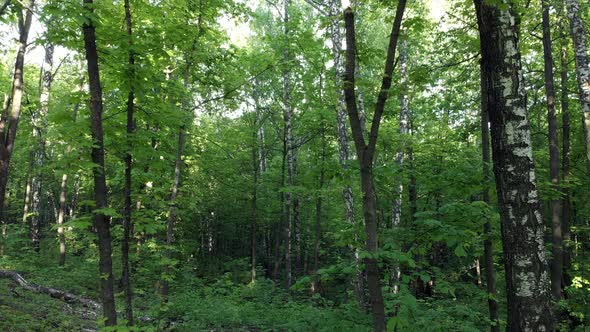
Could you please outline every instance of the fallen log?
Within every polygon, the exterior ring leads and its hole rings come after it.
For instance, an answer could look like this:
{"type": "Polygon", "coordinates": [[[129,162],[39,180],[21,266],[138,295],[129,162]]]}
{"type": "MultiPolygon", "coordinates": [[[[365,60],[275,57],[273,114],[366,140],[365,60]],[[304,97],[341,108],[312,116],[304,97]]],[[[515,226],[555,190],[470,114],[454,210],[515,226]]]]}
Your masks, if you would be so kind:
{"type": "Polygon", "coordinates": [[[96,316],[102,307],[98,302],[85,298],[57,289],[43,286],[26,281],[18,272],[7,270],[0,270],[0,277],[4,278],[8,278],[23,288],[27,290],[48,295],[54,298],[62,300],[70,304],[79,304],[91,310],[96,316]]]}

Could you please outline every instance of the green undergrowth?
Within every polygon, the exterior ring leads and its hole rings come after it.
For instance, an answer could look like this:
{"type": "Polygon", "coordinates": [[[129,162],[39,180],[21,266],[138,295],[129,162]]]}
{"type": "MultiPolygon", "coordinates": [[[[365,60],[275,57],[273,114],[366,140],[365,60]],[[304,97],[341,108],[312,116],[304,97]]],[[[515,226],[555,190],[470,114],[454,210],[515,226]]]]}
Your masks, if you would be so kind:
{"type": "Polygon", "coordinates": [[[248,331],[369,331],[371,324],[370,317],[364,313],[355,305],[346,304],[337,306],[317,296],[313,296],[295,301],[287,292],[270,281],[261,279],[254,283],[246,284],[235,284],[228,272],[211,284],[205,285],[202,279],[195,279],[178,286],[168,304],[161,312],[161,317],[174,324],[171,329],[175,331],[215,330],[248,331]]]}

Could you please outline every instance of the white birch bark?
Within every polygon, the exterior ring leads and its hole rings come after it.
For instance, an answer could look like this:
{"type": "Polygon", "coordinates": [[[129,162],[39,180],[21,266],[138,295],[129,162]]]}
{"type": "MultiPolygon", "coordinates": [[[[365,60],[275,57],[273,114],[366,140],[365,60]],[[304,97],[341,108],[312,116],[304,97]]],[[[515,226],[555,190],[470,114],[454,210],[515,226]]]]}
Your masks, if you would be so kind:
{"type": "Polygon", "coordinates": [[[568,17],[570,21],[570,28],[573,41],[576,69],[576,75],[579,88],[580,100],[581,107],[583,114],[583,119],[584,137],[586,153],[587,169],[588,174],[590,174],[590,69],[588,57],[588,52],[586,44],[586,31],[581,16],[580,5],[578,0],[566,0],[568,17]]]}

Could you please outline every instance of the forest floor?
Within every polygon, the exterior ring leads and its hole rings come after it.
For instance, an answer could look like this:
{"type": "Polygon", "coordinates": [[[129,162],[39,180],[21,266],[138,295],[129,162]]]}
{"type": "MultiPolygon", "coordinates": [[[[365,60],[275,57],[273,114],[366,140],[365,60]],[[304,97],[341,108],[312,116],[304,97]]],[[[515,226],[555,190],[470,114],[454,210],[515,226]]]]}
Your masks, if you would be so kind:
{"type": "MultiPolygon", "coordinates": [[[[211,259],[198,266],[186,264],[177,271],[175,280],[171,284],[171,292],[169,302],[163,305],[157,293],[160,275],[151,271],[161,271],[158,259],[146,251],[136,258],[132,283],[134,287],[134,312],[138,325],[137,331],[332,331],[370,331],[370,316],[360,310],[357,305],[343,301],[336,303],[319,296],[310,297],[306,281],[288,293],[283,287],[261,277],[254,285],[250,283],[246,260],[231,261],[223,259],[211,259]]],[[[36,254],[27,244],[16,237],[0,258],[0,270],[16,271],[29,283],[64,291],[86,299],[98,300],[97,258],[94,251],[87,251],[82,248],[94,246],[91,241],[86,242],[80,241],[71,247],[65,266],[58,266],[54,239],[48,239],[41,242],[41,250],[36,254]]],[[[0,331],[96,331],[99,312],[91,318],[88,308],[21,287],[9,278],[0,278],[0,331]]],[[[117,293],[117,307],[121,313],[123,305],[118,277],[114,279],[117,293]]],[[[115,247],[113,261],[120,262],[119,250],[115,247]]],[[[120,276],[119,264],[114,264],[114,276],[120,276]]],[[[125,324],[121,316],[118,323],[125,324]]]]}
{"type": "Polygon", "coordinates": [[[0,279],[0,331],[96,331],[97,326],[95,317],[84,317],[88,315],[82,310],[74,305],[66,303],[62,300],[52,298],[45,294],[36,293],[25,289],[17,285],[11,279],[0,279]]]}

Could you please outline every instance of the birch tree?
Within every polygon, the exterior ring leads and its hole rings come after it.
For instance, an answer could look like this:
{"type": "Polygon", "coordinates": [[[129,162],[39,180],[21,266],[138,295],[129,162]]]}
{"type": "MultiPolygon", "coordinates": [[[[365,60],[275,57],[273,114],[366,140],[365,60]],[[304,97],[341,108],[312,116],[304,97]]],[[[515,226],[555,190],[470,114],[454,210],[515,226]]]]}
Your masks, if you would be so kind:
{"type": "Polygon", "coordinates": [[[481,0],[474,0],[478,21],[484,82],[486,108],[489,112],[491,128],[493,163],[502,227],[508,310],[507,331],[552,331],[554,327],[549,294],[549,276],[546,267],[547,262],[544,251],[544,228],[539,204],[533,160],[530,127],[527,111],[526,96],[521,65],[516,20],[511,1],[504,1],[500,4],[490,4],[481,0]]]}
{"type": "Polygon", "coordinates": [[[578,0],[566,0],[567,12],[570,23],[570,30],[573,43],[573,48],[575,57],[576,71],[576,75],[580,98],[580,103],[583,116],[584,139],[587,165],[587,173],[590,174],[590,67],[588,57],[588,52],[586,44],[586,33],[584,24],[581,15],[580,4],[578,0]]]}

